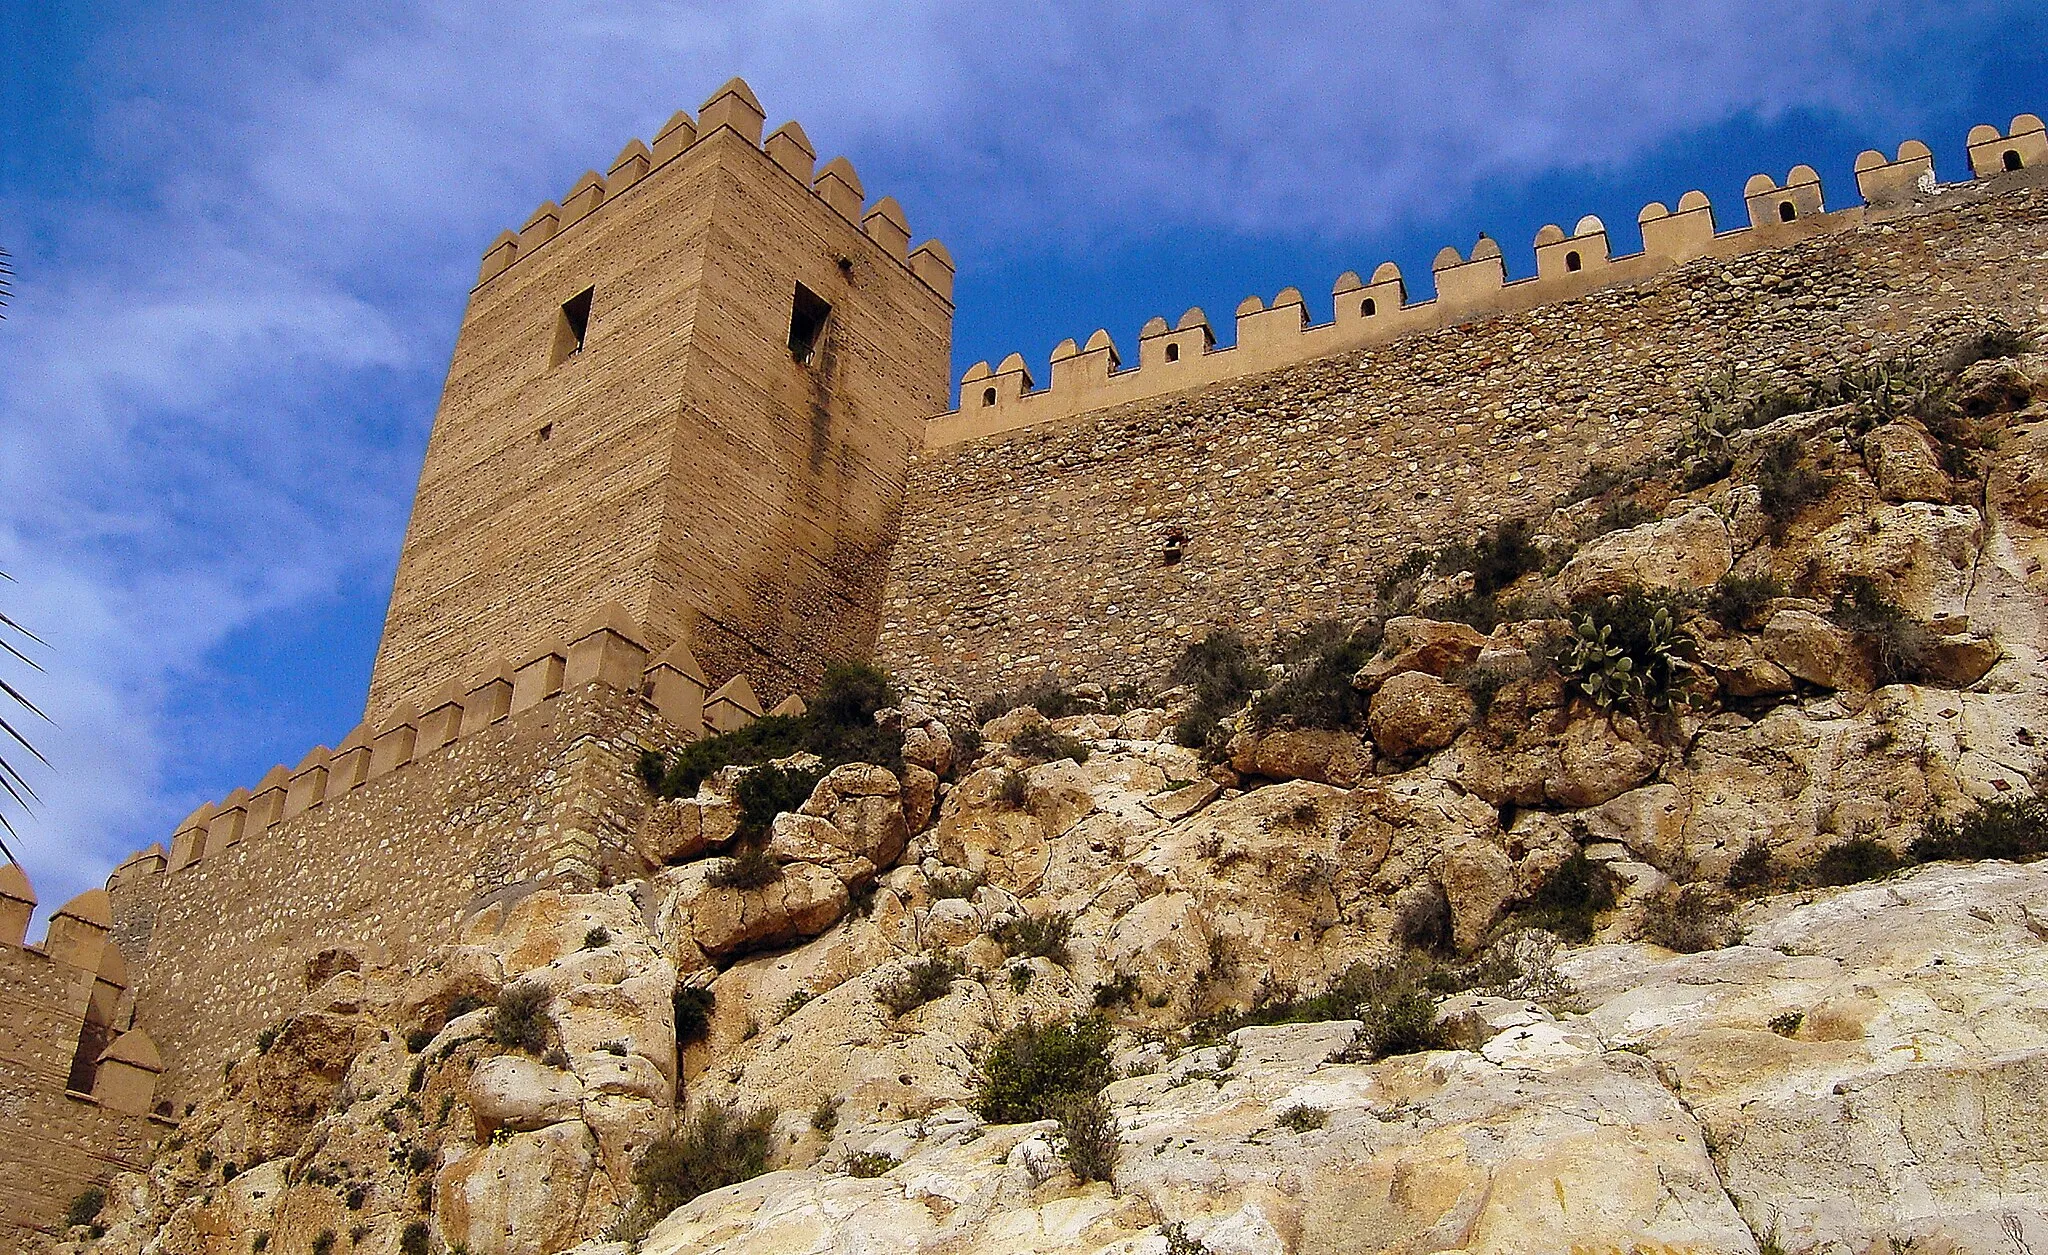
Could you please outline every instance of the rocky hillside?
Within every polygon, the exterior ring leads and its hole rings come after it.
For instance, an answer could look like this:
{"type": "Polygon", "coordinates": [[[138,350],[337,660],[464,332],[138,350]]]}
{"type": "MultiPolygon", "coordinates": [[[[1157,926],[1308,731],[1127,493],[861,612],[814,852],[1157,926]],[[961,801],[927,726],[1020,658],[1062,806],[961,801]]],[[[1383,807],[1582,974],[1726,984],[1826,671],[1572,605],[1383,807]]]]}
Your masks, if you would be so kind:
{"type": "Polygon", "coordinates": [[[1244,1255],[1286,1252],[1972,1252],[2048,1250],[2048,1144],[2034,1113],[2048,1084],[2048,817],[2037,790],[2048,726],[2048,462],[2048,360],[1997,334],[1823,380],[1738,381],[1701,399],[1697,439],[1658,466],[1591,472],[1574,501],[1400,563],[1382,586],[1387,616],[1248,645],[1226,630],[1194,643],[1153,694],[1044,683],[990,705],[978,731],[949,712],[854,702],[861,736],[813,734],[848,722],[843,692],[808,715],[650,766],[643,877],[606,888],[534,884],[474,912],[447,946],[407,971],[326,955],[297,1014],[262,1035],[140,1175],[121,1177],[65,1250],[311,1255],[932,1251],[1244,1255]]]}

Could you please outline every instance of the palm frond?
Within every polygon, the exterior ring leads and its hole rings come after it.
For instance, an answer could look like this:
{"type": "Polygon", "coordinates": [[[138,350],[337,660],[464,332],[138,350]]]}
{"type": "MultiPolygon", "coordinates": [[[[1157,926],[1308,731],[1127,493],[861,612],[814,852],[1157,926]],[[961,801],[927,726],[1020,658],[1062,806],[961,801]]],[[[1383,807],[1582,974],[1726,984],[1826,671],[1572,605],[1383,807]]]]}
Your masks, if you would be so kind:
{"type": "MultiPolygon", "coordinates": [[[[0,753],[0,799],[26,812],[40,799],[20,769],[20,760],[5,753],[0,753]]],[[[18,747],[47,768],[50,762],[23,731],[5,717],[0,717],[0,746],[18,747]]],[[[0,679],[0,697],[46,723],[50,722],[48,716],[25,694],[5,679],[0,679]]],[[[23,640],[43,645],[41,640],[11,617],[0,613],[0,632],[11,632],[23,640]]],[[[13,642],[0,635],[0,650],[37,671],[43,669],[13,642]]],[[[4,303],[7,275],[5,251],[0,249],[0,303],[4,303]]],[[[11,836],[19,835],[0,806],[0,830],[11,836]]],[[[18,861],[4,841],[0,841],[0,852],[10,861],[18,861]]],[[[12,577],[0,571],[0,579],[12,584],[12,577]]]]}

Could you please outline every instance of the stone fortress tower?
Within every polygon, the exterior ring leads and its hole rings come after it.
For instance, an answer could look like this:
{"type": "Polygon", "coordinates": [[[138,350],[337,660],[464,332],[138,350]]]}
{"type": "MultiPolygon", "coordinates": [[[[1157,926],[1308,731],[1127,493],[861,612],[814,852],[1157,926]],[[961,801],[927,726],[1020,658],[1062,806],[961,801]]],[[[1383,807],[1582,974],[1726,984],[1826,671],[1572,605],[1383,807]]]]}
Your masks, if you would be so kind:
{"type": "Polygon", "coordinates": [[[814,173],[815,150],[793,121],[762,141],[764,111],[745,83],[735,78],[704,104],[698,121],[678,112],[648,146],[633,140],[602,176],[593,171],[489,248],[461,327],[405,540],[366,708],[372,725],[408,701],[421,708],[451,682],[465,688],[567,632],[609,602],[624,608],[657,651],[683,639],[714,675],[748,671],[770,699],[794,691],[827,660],[870,652],[907,468],[928,416],[947,408],[953,263],[936,240],[912,251],[905,215],[892,197],[866,208],[854,168],[842,157],[814,173]]]}

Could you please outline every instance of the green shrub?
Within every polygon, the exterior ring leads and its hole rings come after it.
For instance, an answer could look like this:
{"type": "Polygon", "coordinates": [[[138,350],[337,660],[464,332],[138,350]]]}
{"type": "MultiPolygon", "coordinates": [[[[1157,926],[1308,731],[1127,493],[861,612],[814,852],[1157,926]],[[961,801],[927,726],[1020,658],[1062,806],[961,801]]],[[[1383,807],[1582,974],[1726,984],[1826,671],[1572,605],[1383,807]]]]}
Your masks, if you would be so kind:
{"type": "Polygon", "coordinates": [[[1857,833],[1823,849],[1808,867],[1802,879],[1807,883],[1822,886],[1835,886],[1859,883],[1888,875],[1906,865],[1905,859],[1871,835],[1857,833]]]}
{"type": "Polygon", "coordinates": [[[796,811],[806,803],[825,773],[823,769],[784,768],[769,764],[755,768],[740,778],[735,790],[735,802],[738,809],[737,834],[743,842],[756,842],[765,839],[777,815],[796,811]]]}
{"type": "Polygon", "coordinates": [[[1422,580],[1430,573],[1436,556],[1433,550],[1418,549],[1411,552],[1399,563],[1382,573],[1376,587],[1379,604],[1390,613],[1404,611],[1415,604],[1422,580]]]}
{"type": "Polygon", "coordinates": [[[1120,1146],[1118,1125],[1106,1101],[1099,1092],[1085,1095],[1070,1095],[1057,1105],[1055,1116],[1060,1123],[1062,1157],[1077,1179],[1084,1182],[1111,1181],[1120,1146]]]}
{"type": "Polygon", "coordinates": [[[892,1016],[898,1017],[950,994],[954,980],[961,974],[961,965],[949,956],[924,956],[910,962],[901,973],[881,985],[876,992],[877,1002],[889,1010],[892,1016]]]}
{"type": "Polygon", "coordinates": [[[1584,541],[1660,519],[1661,513],[1643,506],[1632,497],[1621,497],[1606,503],[1600,513],[1578,530],[1578,539],[1584,541]]]}
{"type": "Polygon", "coordinates": [[[1915,861],[2000,859],[2027,863],[2048,854],[2048,802],[2037,795],[2017,798],[2003,798],[1976,804],[1968,814],[1956,821],[1937,819],[1928,823],[1922,836],[1910,848],[1915,861]]]}
{"type": "Polygon", "coordinates": [[[1588,859],[1582,849],[1577,850],[1545,879],[1541,886],[1513,909],[1512,917],[1515,927],[1543,929],[1571,942],[1590,941],[1596,928],[1598,916],[1614,907],[1616,898],[1614,882],[1605,867],[1588,859]]]}
{"type": "Polygon", "coordinates": [[[1693,953],[1725,947],[1733,939],[1733,931],[1726,903],[1710,886],[1695,884],[1683,886],[1667,886],[1649,899],[1639,935],[1641,939],[1679,953],[1693,953]]]}
{"type": "Polygon", "coordinates": [[[405,1044],[409,1053],[417,1054],[428,1046],[436,1035],[433,1029],[420,1028],[410,1031],[407,1036],[405,1044]]]}
{"type": "Polygon", "coordinates": [[[872,1151],[862,1151],[850,1154],[846,1166],[847,1175],[857,1178],[877,1178],[901,1165],[901,1160],[884,1152],[872,1151]]]}
{"type": "Polygon", "coordinates": [[[1318,1106],[1294,1104],[1276,1114],[1276,1123],[1299,1134],[1325,1127],[1328,1120],[1328,1109],[1318,1106]]]}
{"type": "Polygon", "coordinates": [[[868,762],[898,770],[901,766],[900,739],[882,731],[872,718],[877,710],[896,705],[898,698],[886,674],[866,664],[836,663],[826,668],[817,696],[802,716],[765,716],[733,732],[693,742],[670,755],[643,755],[639,773],[655,794],[665,797],[692,797],[704,779],[727,765],[760,765],[804,749],[821,757],[826,768],[849,762],[868,762]]]}
{"type": "Polygon", "coordinates": [[[1040,917],[1025,916],[1005,922],[996,932],[996,939],[1010,958],[1042,957],[1064,966],[1070,959],[1067,946],[1072,924],[1072,917],[1062,912],[1040,917]]]}
{"type": "Polygon", "coordinates": [[[1028,782],[1023,774],[1013,769],[1005,768],[994,797],[997,801],[1012,810],[1022,810],[1028,802],[1028,782]]]}
{"type": "Polygon", "coordinates": [[[1114,1079],[1109,1057],[1112,1029],[1100,1018],[1088,1017],[1040,1026],[1028,1020],[1002,1034],[983,1055],[975,1108],[983,1118],[995,1123],[1020,1123],[1058,1117],[1058,1108],[1069,1099],[1096,1095],[1114,1079]]]}
{"type": "MultiPolygon", "coordinates": [[[[260,1255],[267,1250],[271,1236],[269,1230],[260,1230],[253,1236],[251,1248],[255,1255],[260,1255]]],[[[402,1255],[415,1255],[412,1251],[401,1244],[402,1255]]],[[[418,1255],[425,1255],[426,1248],[423,1241],[419,1249],[418,1255]]]]}
{"type": "Polygon", "coordinates": [[[2008,325],[1992,324],[1962,340],[1943,357],[1941,366],[1951,376],[1959,376],[1971,366],[1981,361],[2015,357],[2032,350],[2034,344],[2028,335],[2008,325]]]}
{"type": "Polygon", "coordinates": [[[837,1126],[839,1118],[839,1109],[844,1100],[838,1097],[827,1096],[820,1098],[810,1114],[810,1124],[813,1129],[828,1136],[837,1126]]]}
{"type": "Polygon", "coordinates": [[[1009,748],[1015,753],[1034,762],[1050,762],[1068,758],[1078,764],[1085,763],[1090,756],[1090,749],[1085,743],[1074,737],[1056,732],[1046,725],[1034,724],[1017,733],[1009,743],[1009,748]]]}
{"type": "Polygon", "coordinates": [[[1129,1008],[1134,1007],[1143,990],[1139,981],[1134,973],[1119,971],[1109,981],[1098,985],[1093,992],[1093,1006],[1099,1010],[1108,1010],[1119,1006],[1129,1008]]]}
{"type": "Polygon", "coordinates": [[[1762,840],[1752,839],[1731,863],[1725,879],[1727,886],[1736,889],[1756,889],[1770,885],[1773,881],[1769,847],[1762,840]]]}
{"type": "Polygon", "coordinates": [[[1790,1011],[1772,1017],[1768,1022],[1768,1026],[1772,1032],[1783,1037],[1790,1038],[1796,1035],[1803,1023],[1804,1016],[1802,1012],[1790,1011]]]}
{"type": "Polygon", "coordinates": [[[409,1172],[416,1176],[423,1174],[432,1166],[435,1156],[434,1150],[424,1146],[413,1146],[406,1153],[406,1165],[409,1172]]]}
{"type": "Polygon", "coordinates": [[[321,1230],[315,1237],[311,1246],[312,1255],[330,1255],[339,1237],[334,1230],[330,1228],[321,1230]]]}
{"type": "Polygon", "coordinates": [[[1480,597],[1488,597],[1507,587],[1526,574],[1541,569],[1544,559],[1543,551],[1534,541],[1534,526],[1528,519],[1509,519],[1481,533],[1471,544],[1448,546],[1438,554],[1434,567],[1440,573],[1468,570],[1473,574],[1473,592],[1480,597]]]}
{"type": "Polygon", "coordinates": [[[808,989],[798,989],[789,994],[784,1000],[778,1011],[778,1020],[785,1021],[795,1014],[817,996],[808,989]]]}
{"type": "Polygon", "coordinates": [[[1706,597],[1705,612],[1728,630],[1743,631],[1755,630],[1758,626],[1757,614],[1768,602],[1785,595],[1784,587],[1773,575],[1741,576],[1731,572],[1720,579],[1706,597]]]}
{"type": "Polygon", "coordinates": [[[1594,463],[1587,467],[1573,486],[1560,497],[1556,505],[1560,508],[1605,495],[1630,482],[1628,475],[1606,464],[1594,463]]]}
{"type": "Polygon", "coordinates": [[[1195,698],[1175,729],[1176,742],[1188,748],[1220,750],[1219,720],[1244,704],[1255,690],[1267,683],[1267,671],[1256,662],[1242,636],[1233,629],[1219,627],[1186,647],[1169,671],[1169,682],[1191,688],[1195,698]]]}
{"type": "Polygon", "coordinates": [[[953,747],[952,762],[946,777],[949,782],[971,770],[982,754],[984,746],[983,736],[978,726],[964,726],[947,730],[953,747]]]}
{"type": "Polygon", "coordinates": [[[1369,705],[1367,697],[1350,683],[1353,675],[1371,659],[1382,638],[1378,624],[1354,631],[1342,624],[1330,623],[1315,629],[1314,634],[1292,644],[1297,656],[1284,678],[1252,700],[1249,712],[1250,725],[1261,730],[1283,724],[1312,728],[1337,729],[1362,725],[1369,705]]]}
{"type": "Polygon", "coordinates": [[[583,942],[583,949],[602,949],[611,943],[612,935],[607,927],[599,925],[591,928],[586,932],[583,942]]]}
{"type": "Polygon", "coordinates": [[[1782,540],[1785,531],[1805,508],[1824,496],[1830,485],[1828,478],[1805,464],[1800,437],[1788,434],[1773,441],[1766,449],[1756,468],[1756,483],[1760,490],[1760,507],[1768,522],[1773,540],[1782,540]]]}
{"type": "Polygon", "coordinates": [[[400,1247],[400,1255],[426,1255],[429,1250],[430,1231],[426,1221],[414,1220],[406,1225],[401,1236],[400,1247]]]}
{"type": "Polygon", "coordinates": [[[710,988],[678,984],[672,993],[672,1003],[676,1043],[679,1049],[702,1040],[709,1032],[715,996],[710,988]]]}
{"type": "Polygon", "coordinates": [[[64,1223],[66,1228],[73,1228],[92,1224],[97,1221],[105,1205],[106,1195],[104,1188],[93,1186],[83,1191],[71,1201],[66,1211],[64,1223]]]}
{"type": "Polygon", "coordinates": [[[985,697],[975,704],[973,714],[977,723],[985,724],[1013,710],[1026,707],[1033,708],[1050,720],[1084,712],[1086,706],[1056,675],[1048,674],[1017,689],[985,697]]]}
{"type": "Polygon", "coordinates": [[[1936,639],[1929,628],[1917,622],[1884,595],[1874,581],[1861,575],[1846,578],[1834,596],[1829,616],[1836,625],[1854,633],[1869,646],[1877,684],[1912,683],[1930,678],[1936,639]]]}
{"type": "Polygon", "coordinates": [[[721,860],[707,873],[706,882],[713,887],[738,889],[743,891],[759,889],[777,880],[781,875],[781,866],[764,845],[748,844],[739,847],[734,854],[721,860]]]}
{"type": "Polygon", "coordinates": [[[704,1102],[675,1134],[657,1139],[644,1151],[633,1172],[639,1210],[645,1215],[658,1219],[704,1193],[749,1180],[765,1171],[769,1160],[770,1132],[778,1111],[771,1106],[743,1112],[733,1106],[713,1100],[704,1102]]]}
{"type": "Polygon", "coordinates": [[[506,986],[499,994],[491,1026],[493,1040],[500,1045],[538,1055],[546,1049],[549,1027],[545,1009],[549,1001],[549,993],[543,985],[536,983],[519,983],[506,986]]]}

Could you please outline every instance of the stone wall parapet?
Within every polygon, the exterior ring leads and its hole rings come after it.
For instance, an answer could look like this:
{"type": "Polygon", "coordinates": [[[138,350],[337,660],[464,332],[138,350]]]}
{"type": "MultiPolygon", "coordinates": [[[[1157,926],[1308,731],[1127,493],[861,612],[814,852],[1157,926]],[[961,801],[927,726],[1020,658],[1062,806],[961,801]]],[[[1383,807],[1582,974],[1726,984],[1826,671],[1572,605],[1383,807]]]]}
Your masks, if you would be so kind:
{"type": "Polygon", "coordinates": [[[517,231],[505,229],[483,253],[476,287],[483,286],[628,192],[635,183],[724,130],[756,149],[877,244],[879,248],[944,300],[951,302],[955,265],[949,251],[935,238],[910,248],[913,236],[901,204],[886,195],[864,209],[866,193],[849,159],[840,155],[816,170],[816,150],[801,126],[792,120],[762,139],[766,113],[745,80],[734,77],[704,102],[695,120],[685,111],[676,112],[656,135],[652,147],[635,137],[615,157],[606,174],[586,170],[560,202],[544,201],[517,231]]]}
{"type": "Polygon", "coordinates": [[[1415,300],[1398,266],[1384,262],[1368,284],[1348,270],[1332,286],[1332,321],[1313,323],[1300,289],[1286,287],[1269,304],[1256,294],[1238,305],[1234,344],[1220,348],[1202,310],[1189,309],[1170,330],[1164,318],[1151,319],[1140,333],[1138,362],[1127,368],[1108,330],[1097,329],[1082,346],[1066,339],[1051,352],[1048,382],[1041,388],[1022,355],[1013,352],[994,367],[978,361],[962,375],[956,409],[930,420],[927,447],[947,446],[1252,375],[1489,317],[1575,299],[1603,288],[1639,284],[1701,257],[1732,258],[1935,208],[1962,186],[2037,183],[2048,166],[2048,133],[2039,117],[2023,113],[2005,129],[1981,125],[1969,135],[1970,181],[1945,186],[1936,181],[1932,152],[1924,142],[1908,139],[1891,159],[1872,149],[1854,163],[1862,203],[1829,210],[1817,171],[1797,165],[1782,179],[1758,173],[1744,187],[1746,226],[1720,231],[1709,197],[1697,190],[1685,193],[1675,210],[1655,201],[1639,213],[1643,250],[1613,256],[1606,226],[1598,217],[1584,216],[1569,235],[1556,225],[1545,225],[1534,238],[1535,275],[1509,281],[1500,244],[1482,233],[1469,255],[1447,246],[1433,260],[1433,296],[1415,300]]]}

